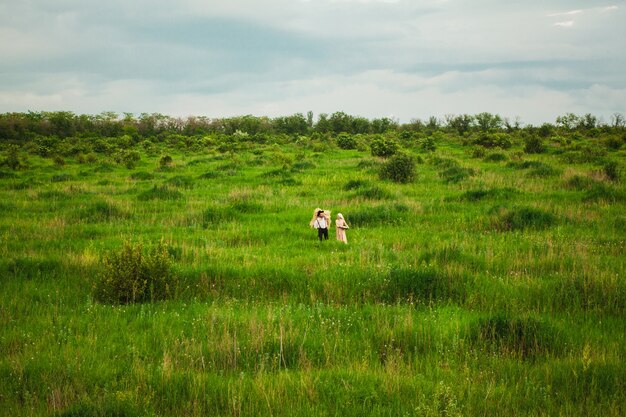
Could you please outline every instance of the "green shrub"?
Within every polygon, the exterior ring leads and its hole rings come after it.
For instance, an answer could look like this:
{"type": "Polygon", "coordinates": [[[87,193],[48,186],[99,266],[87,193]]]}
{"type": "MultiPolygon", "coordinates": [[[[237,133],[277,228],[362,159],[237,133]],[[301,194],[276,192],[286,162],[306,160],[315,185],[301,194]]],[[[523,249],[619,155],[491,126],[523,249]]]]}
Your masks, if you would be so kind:
{"type": "Polygon", "coordinates": [[[392,156],[381,168],[379,175],[381,179],[388,179],[398,183],[407,183],[412,181],[415,177],[415,161],[411,156],[405,153],[399,153],[392,156]]]}
{"type": "Polygon", "coordinates": [[[193,188],[194,184],[194,180],[191,177],[179,175],[171,178],[166,181],[166,183],[172,186],[180,188],[189,189],[193,188]]]}
{"type": "Polygon", "coordinates": [[[361,188],[366,186],[370,184],[367,181],[358,179],[356,180],[351,180],[346,183],[343,188],[345,191],[349,191],[355,189],[361,188]]]}
{"type": "Polygon", "coordinates": [[[459,301],[465,296],[465,283],[462,278],[450,275],[445,275],[438,271],[431,268],[423,269],[401,269],[393,268],[389,273],[381,294],[383,301],[390,302],[394,302],[412,300],[426,302],[449,301],[459,301]]]}
{"type": "Polygon", "coordinates": [[[363,198],[373,200],[378,200],[389,199],[393,196],[386,190],[377,186],[372,186],[367,188],[362,188],[357,191],[356,195],[363,198]]]}
{"type": "Polygon", "coordinates": [[[466,179],[471,176],[476,175],[474,169],[457,166],[456,167],[452,167],[440,172],[440,176],[444,181],[446,183],[457,183],[466,179]]]}
{"type": "Polygon", "coordinates": [[[578,190],[588,190],[592,188],[598,182],[591,177],[578,175],[575,175],[566,180],[564,184],[565,188],[569,189],[578,190]]]}
{"type": "Polygon", "coordinates": [[[543,140],[541,137],[533,135],[525,138],[524,143],[524,152],[528,154],[536,154],[543,153],[546,148],[543,140]]]}
{"type": "Polygon", "coordinates": [[[542,354],[553,353],[558,354],[564,350],[559,340],[559,333],[554,327],[543,321],[528,317],[520,318],[512,318],[501,312],[475,321],[470,327],[470,341],[477,346],[484,349],[523,358],[531,357],[542,354]]]}
{"type": "Polygon", "coordinates": [[[585,194],[583,200],[589,202],[600,201],[604,201],[613,203],[626,201],[626,194],[622,191],[611,186],[598,182],[596,182],[585,194]]]}
{"type": "Polygon", "coordinates": [[[5,158],[0,165],[4,165],[8,167],[13,170],[18,170],[25,165],[20,155],[20,148],[15,145],[8,145],[5,158]]]}
{"type": "Polygon", "coordinates": [[[113,204],[103,201],[98,201],[80,210],[77,214],[79,220],[87,222],[105,222],[130,217],[127,213],[123,211],[113,204]]]}
{"type": "Polygon", "coordinates": [[[473,143],[487,148],[491,148],[498,147],[504,149],[509,149],[512,145],[512,140],[509,134],[502,133],[495,133],[481,132],[478,136],[474,138],[473,143]]]}
{"type": "Polygon", "coordinates": [[[336,142],[339,148],[347,150],[351,149],[355,149],[357,146],[357,142],[354,136],[344,132],[341,132],[336,138],[336,142]]]}
{"type": "Polygon", "coordinates": [[[508,199],[519,192],[517,190],[510,188],[497,188],[495,189],[487,189],[469,190],[464,193],[460,196],[460,200],[465,201],[477,201],[487,199],[508,199]]]}
{"type": "Polygon", "coordinates": [[[531,207],[518,207],[511,209],[503,209],[499,210],[497,217],[492,221],[492,225],[496,230],[505,231],[524,230],[529,229],[538,230],[545,229],[555,224],[557,220],[553,214],[531,207]]]}
{"type": "Polygon", "coordinates": [[[73,179],[72,175],[65,173],[61,174],[57,174],[52,176],[51,178],[51,182],[64,182],[69,181],[73,179]]]}
{"type": "Polygon", "coordinates": [[[373,140],[370,145],[371,153],[374,156],[387,158],[393,155],[398,151],[399,147],[398,143],[393,139],[381,136],[373,140]]]}
{"type": "Polygon", "coordinates": [[[558,175],[562,172],[561,171],[547,164],[543,164],[539,166],[528,171],[527,175],[533,177],[548,177],[558,175]]]}
{"type": "Polygon", "coordinates": [[[173,162],[173,160],[171,156],[169,155],[165,155],[161,157],[159,161],[159,165],[163,168],[172,166],[173,162]]]}
{"type": "Polygon", "coordinates": [[[94,298],[98,301],[104,303],[123,304],[132,303],[151,302],[171,298],[175,293],[177,281],[172,269],[172,264],[167,246],[162,241],[145,251],[143,245],[125,242],[120,251],[112,251],[105,255],[102,260],[103,270],[94,288],[94,298]]]}
{"type": "Polygon", "coordinates": [[[615,182],[619,182],[620,178],[620,169],[619,164],[615,161],[608,161],[603,167],[603,171],[607,178],[611,181],[615,182]]]}
{"type": "Polygon", "coordinates": [[[436,150],[436,146],[435,139],[433,136],[428,136],[421,140],[420,144],[420,148],[425,151],[428,152],[432,152],[436,150]]]}
{"type": "Polygon", "coordinates": [[[171,189],[167,186],[155,186],[150,189],[138,195],[138,199],[142,201],[155,200],[175,200],[180,199],[184,197],[180,191],[173,189],[171,189]]]}
{"type": "Polygon", "coordinates": [[[132,174],[131,174],[129,178],[133,180],[150,180],[154,178],[154,174],[143,171],[139,171],[132,174]]]}
{"type": "Polygon", "coordinates": [[[489,162],[499,162],[504,161],[508,159],[506,155],[505,154],[496,152],[497,153],[492,153],[488,155],[484,158],[484,161],[489,162]]]}

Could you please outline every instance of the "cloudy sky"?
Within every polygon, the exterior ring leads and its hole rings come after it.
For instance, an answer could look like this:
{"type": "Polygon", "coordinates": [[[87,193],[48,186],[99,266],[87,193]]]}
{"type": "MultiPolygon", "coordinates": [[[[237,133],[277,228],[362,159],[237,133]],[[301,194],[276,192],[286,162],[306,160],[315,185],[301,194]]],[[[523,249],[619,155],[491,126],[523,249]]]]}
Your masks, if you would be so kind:
{"type": "Polygon", "coordinates": [[[553,122],[558,115],[591,113],[609,121],[613,112],[626,113],[626,0],[510,1],[484,0],[111,0],[0,0],[0,112],[65,110],[96,115],[104,111],[219,117],[247,114],[272,117],[312,111],[316,114],[340,111],[369,118],[393,117],[403,122],[448,114],[490,112],[532,123],[553,122]]]}

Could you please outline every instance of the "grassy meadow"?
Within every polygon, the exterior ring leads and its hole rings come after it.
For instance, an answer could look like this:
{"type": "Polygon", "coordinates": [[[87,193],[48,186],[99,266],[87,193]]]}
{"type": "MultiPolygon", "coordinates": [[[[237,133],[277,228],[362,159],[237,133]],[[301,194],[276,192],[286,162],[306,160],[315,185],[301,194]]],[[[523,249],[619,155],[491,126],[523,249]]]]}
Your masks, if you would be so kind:
{"type": "Polygon", "coordinates": [[[626,145],[609,147],[591,137],[573,138],[585,148],[547,140],[544,152],[529,155],[518,138],[506,149],[472,145],[453,135],[435,135],[426,150],[418,139],[398,136],[399,147],[415,159],[415,179],[404,184],[380,179],[379,172],[386,159],[372,156],[366,138],[358,138],[356,149],[343,149],[330,137],[259,143],[244,141],[224,147],[209,143],[194,147],[162,143],[132,146],[139,158],[127,167],[105,153],[50,158],[20,149],[21,169],[0,167],[0,416],[333,416],[623,416],[626,412],[626,188],[603,167],[612,160],[620,170],[626,160],[626,145]],[[152,247],[164,244],[176,279],[166,300],[123,304],[98,301],[96,290],[106,256],[129,244],[152,247]],[[316,206],[343,214],[350,225],[347,246],[336,241],[331,227],[329,241],[319,242],[309,222],[316,206]]]}

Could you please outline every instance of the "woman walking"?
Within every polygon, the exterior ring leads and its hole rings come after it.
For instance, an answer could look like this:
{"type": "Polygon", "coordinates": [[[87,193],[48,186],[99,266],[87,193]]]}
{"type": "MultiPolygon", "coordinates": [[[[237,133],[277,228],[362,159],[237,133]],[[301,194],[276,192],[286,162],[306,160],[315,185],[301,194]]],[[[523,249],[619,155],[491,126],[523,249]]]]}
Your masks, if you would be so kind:
{"type": "Polygon", "coordinates": [[[337,240],[344,242],[345,244],[349,243],[347,241],[346,231],[349,227],[341,213],[337,213],[336,226],[336,236],[337,240]]]}

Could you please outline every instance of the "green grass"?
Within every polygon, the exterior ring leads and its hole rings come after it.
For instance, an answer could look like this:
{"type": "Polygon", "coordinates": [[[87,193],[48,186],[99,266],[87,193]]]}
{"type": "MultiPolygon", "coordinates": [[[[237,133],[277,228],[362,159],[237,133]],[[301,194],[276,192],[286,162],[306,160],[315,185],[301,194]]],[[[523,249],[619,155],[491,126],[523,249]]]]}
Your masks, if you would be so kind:
{"type": "MultiPolygon", "coordinates": [[[[187,153],[159,143],[160,151],[142,155],[135,171],[112,163],[104,156],[95,164],[72,162],[57,168],[51,160],[29,155],[29,167],[16,172],[3,168],[0,178],[0,416],[150,416],[154,415],[277,416],[414,416],[530,415],[621,416],[626,409],[626,294],[625,185],[597,175],[598,164],[564,158],[551,148],[527,162],[511,157],[523,144],[483,159],[474,158],[461,143],[443,140],[417,169],[415,182],[400,184],[379,180],[380,161],[365,151],[343,150],[316,143],[310,150],[297,144],[244,146],[235,154],[222,154],[210,147],[187,153]],[[112,276],[104,260],[130,242],[150,247],[163,240],[177,282],[164,301],[120,305],[100,302],[96,292],[103,276],[112,276]],[[344,215],[349,224],[348,246],[334,240],[334,225],[328,241],[320,243],[308,224],[316,206],[344,215]],[[160,167],[159,155],[172,155],[172,166],[160,167]]],[[[623,165],[624,154],[611,150],[612,158],[623,165]]]]}

